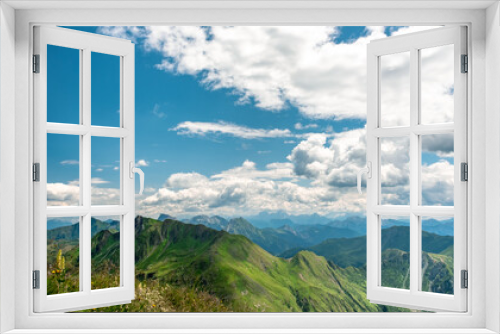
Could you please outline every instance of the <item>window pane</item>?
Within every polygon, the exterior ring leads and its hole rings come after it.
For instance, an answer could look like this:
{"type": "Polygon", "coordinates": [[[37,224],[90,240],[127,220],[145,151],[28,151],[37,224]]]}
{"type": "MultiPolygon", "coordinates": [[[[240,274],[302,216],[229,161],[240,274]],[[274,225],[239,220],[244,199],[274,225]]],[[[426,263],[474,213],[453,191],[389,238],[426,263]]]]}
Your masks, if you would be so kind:
{"type": "Polygon", "coordinates": [[[121,216],[110,216],[108,217],[92,217],[91,224],[92,228],[91,257],[92,272],[91,278],[92,290],[101,289],[120,286],[120,228],[121,216]]]}
{"type": "Polygon", "coordinates": [[[380,59],[380,102],[381,114],[380,127],[406,126],[410,125],[410,52],[403,52],[403,53],[381,56],[380,59]]]}
{"type": "Polygon", "coordinates": [[[92,205],[118,205],[121,203],[120,198],[120,138],[92,137],[91,142],[92,147],[91,151],[92,159],[92,197],[91,201],[92,205]]]}
{"type": "Polygon", "coordinates": [[[420,50],[421,64],[421,123],[425,124],[453,122],[454,116],[454,45],[448,45],[420,50]]]}
{"type": "Polygon", "coordinates": [[[409,218],[403,217],[381,217],[381,252],[382,256],[381,263],[381,286],[388,287],[405,289],[409,289],[410,283],[410,225],[409,218]]]}
{"type": "Polygon", "coordinates": [[[431,292],[447,294],[453,294],[454,274],[454,218],[436,219],[426,217],[422,217],[421,221],[422,237],[422,291],[426,291],[431,292]]]}
{"type": "Polygon", "coordinates": [[[381,176],[381,204],[405,205],[409,205],[409,137],[396,137],[392,138],[380,138],[380,160],[381,166],[380,170],[381,176]]]}
{"type": "Polygon", "coordinates": [[[66,293],[79,291],[79,237],[80,217],[65,217],[63,218],[49,218],[47,221],[47,294],[49,295],[66,293]]]}
{"type": "Polygon", "coordinates": [[[92,125],[120,127],[120,57],[96,52],[92,52],[91,57],[91,79],[92,83],[91,92],[91,121],[92,125]]]}
{"type": "Polygon", "coordinates": [[[438,135],[427,135],[421,136],[422,153],[421,157],[422,165],[421,172],[422,192],[421,205],[435,205],[454,206],[454,134],[440,134],[438,135]]]}
{"type": "Polygon", "coordinates": [[[75,135],[47,134],[47,206],[70,206],[79,205],[80,193],[80,178],[79,157],[80,137],[75,135]]]}
{"type": "Polygon", "coordinates": [[[78,124],[80,120],[80,50],[51,45],[47,45],[47,121],[52,122],[78,124]]]}

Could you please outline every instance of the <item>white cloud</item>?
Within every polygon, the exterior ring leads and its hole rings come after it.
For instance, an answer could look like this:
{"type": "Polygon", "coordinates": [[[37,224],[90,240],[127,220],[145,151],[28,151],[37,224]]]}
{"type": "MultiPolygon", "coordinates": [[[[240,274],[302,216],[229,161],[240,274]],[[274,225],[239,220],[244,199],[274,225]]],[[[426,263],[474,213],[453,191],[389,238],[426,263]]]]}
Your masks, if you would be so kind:
{"type": "MultiPolygon", "coordinates": [[[[209,90],[230,89],[239,96],[239,103],[253,103],[258,107],[266,110],[277,111],[285,109],[290,105],[297,107],[302,114],[308,118],[327,119],[366,118],[366,46],[372,40],[387,37],[383,27],[367,27],[368,34],[353,41],[335,44],[332,38],[339,34],[337,27],[301,26],[238,26],[195,27],[191,26],[155,26],[142,28],[110,28],[102,32],[120,37],[143,39],[145,49],[159,52],[165,57],[156,68],[169,72],[200,77],[203,85],[209,90]]],[[[428,114],[433,115],[449,105],[449,85],[445,83],[438,87],[436,84],[448,71],[441,61],[439,66],[429,65],[429,73],[434,73],[425,91],[425,99],[433,102],[428,114]]],[[[406,27],[394,31],[393,36],[432,28],[428,27],[406,27]]],[[[396,86],[392,92],[394,97],[404,96],[405,85],[396,86]]],[[[402,65],[396,63],[389,66],[393,73],[400,72],[402,65]]],[[[442,59],[445,55],[441,54],[431,59],[442,59]]]]}
{"type": "Polygon", "coordinates": [[[303,125],[303,124],[299,122],[295,124],[294,127],[297,130],[302,130],[306,129],[317,128],[318,126],[318,125],[313,123],[311,124],[303,125]]]}
{"type": "Polygon", "coordinates": [[[149,162],[143,159],[141,159],[137,161],[136,164],[137,167],[145,167],[149,166],[149,162]]]}
{"type": "Polygon", "coordinates": [[[102,168],[98,168],[94,170],[97,172],[101,172],[104,170],[102,168]]]}
{"type": "Polygon", "coordinates": [[[215,123],[209,122],[192,122],[188,121],[179,124],[173,129],[182,135],[196,135],[203,136],[207,134],[222,134],[247,139],[271,138],[284,137],[290,137],[294,135],[287,129],[261,129],[251,128],[230,123],[222,122],[215,123]]]}
{"type": "Polygon", "coordinates": [[[168,115],[164,112],[160,110],[160,106],[157,102],[154,106],[152,111],[153,115],[154,115],[160,119],[165,119],[167,116],[168,115]]]}
{"type": "Polygon", "coordinates": [[[60,162],[61,165],[78,165],[79,163],[79,161],[77,160],[65,160],[60,162]]]}
{"type": "Polygon", "coordinates": [[[97,177],[95,177],[91,179],[91,183],[94,185],[102,184],[106,184],[110,182],[97,177]]]}
{"type": "MultiPolygon", "coordinates": [[[[366,165],[365,159],[366,155],[365,129],[356,129],[334,134],[333,138],[319,134],[315,134],[297,144],[291,151],[287,162],[277,162],[268,164],[263,168],[258,168],[255,162],[246,160],[239,166],[208,176],[193,172],[172,174],[161,188],[150,194],[138,203],[138,213],[152,215],[165,212],[175,215],[216,214],[229,216],[254,214],[263,211],[271,211],[284,210],[293,214],[311,213],[328,214],[335,212],[364,212],[366,206],[365,195],[359,195],[356,190],[356,175],[358,170],[366,165]]],[[[408,204],[408,146],[405,141],[397,138],[382,142],[383,158],[383,166],[381,170],[383,187],[383,202],[387,204],[408,204]]],[[[422,166],[423,180],[423,199],[434,204],[449,205],[453,198],[453,189],[452,182],[453,168],[448,161],[442,160],[436,163],[422,166]]]]}
{"type": "Polygon", "coordinates": [[[165,163],[168,161],[164,159],[154,159],[153,161],[156,163],[165,163]]]}
{"type": "MultiPolygon", "coordinates": [[[[47,183],[47,206],[68,206],[79,205],[80,192],[80,188],[77,181],[73,181],[66,183],[47,183]]],[[[91,190],[92,202],[101,205],[116,204],[118,199],[120,198],[120,190],[113,188],[102,188],[93,186],[91,190]]],[[[92,185],[99,185],[108,183],[108,182],[98,178],[92,178],[92,185]]]]}
{"type": "MultiPolygon", "coordinates": [[[[305,213],[313,210],[319,213],[325,213],[335,211],[336,206],[346,204],[337,201],[338,195],[333,188],[325,187],[315,187],[301,186],[293,181],[294,177],[291,163],[275,163],[267,165],[263,170],[257,169],[255,163],[246,160],[242,165],[210,177],[206,177],[197,173],[183,173],[173,174],[167,181],[164,187],[157,190],[155,194],[149,196],[138,203],[139,213],[150,215],[165,212],[172,214],[193,214],[203,213],[208,214],[215,213],[229,216],[256,213],[267,210],[271,211],[284,210],[291,212],[305,213]]],[[[360,203],[358,211],[362,210],[362,203],[360,203]]]]}

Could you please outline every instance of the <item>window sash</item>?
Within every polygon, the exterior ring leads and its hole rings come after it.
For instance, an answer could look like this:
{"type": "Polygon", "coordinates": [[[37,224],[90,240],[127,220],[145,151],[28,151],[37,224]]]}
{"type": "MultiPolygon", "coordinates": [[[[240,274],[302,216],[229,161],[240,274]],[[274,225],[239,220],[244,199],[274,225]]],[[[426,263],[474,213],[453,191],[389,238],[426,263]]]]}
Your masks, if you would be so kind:
{"type": "Polygon", "coordinates": [[[134,162],[134,46],[130,41],[93,34],[79,32],[68,29],[39,26],[34,28],[34,54],[40,54],[40,72],[34,75],[34,161],[39,162],[41,167],[40,182],[34,182],[34,270],[40,270],[40,288],[33,290],[35,312],[71,311],[127,303],[134,298],[134,227],[135,209],[134,180],[129,177],[129,162],[134,162]],[[47,45],[53,45],[80,50],[80,124],[47,123],[47,45]],[[47,218],[58,217],[76,217],[80,217],[79,250],[79,291],[47,296],[47,218]],[[78,206],[56,207],[47,205],[47,136],[49,134],[61,134],[78,135],[80,139],[80,202],[78,206]],[[91,217],[101,215],[120,215],[120,287],[92,291],[91,282],[91,217]],[[105,53],[120,57],[120,127],[91,126],[91,52],[105,53]],[[91,205],[91,137],[111,137],[120,139],[120,182],[121,200],[120,205],[91,205]]]}
{"type": "Polygon", "coordinates": [[[460,164],[467,161],[467,124],[466,120],[467,94],[467,76],[460,72],[460,56],[467,53],[466,44],[466,28],[454,26],[436,29],[373,41],[368,45],[368,104],[367,127],[367,161],[372,163],[372,178],[367,180],[367,295],[369,300],[375,303],[416,309],[465,312],[467,308],[467,290],[461,288],[460,275],[462,269],[467,270],[467,182],[460,181],[460,164]],[[454,44],[454,124],[419,125],[420,63],[419,50],[450,44],[454,44]],[[427,216],[454,216],[454,295],[446,295],[419,291],[421,278],[421,251],[420,217],[427,216]],[[419,136],[423,134],[454,133],[454,207],[423,206],[419,204],[420,191],[421,151],[419,136]],[[380,56],[410,51],[410,125],[405,127],[381,128],[380,97],[380,56]],[[381,287],[381,223],[380,218],[382,214],[386,215],[410,217],[410,290],[381,287]],[[405,136],[410,137],[410,205],[380,205],[380,138],[392,137],[405,136]]]}

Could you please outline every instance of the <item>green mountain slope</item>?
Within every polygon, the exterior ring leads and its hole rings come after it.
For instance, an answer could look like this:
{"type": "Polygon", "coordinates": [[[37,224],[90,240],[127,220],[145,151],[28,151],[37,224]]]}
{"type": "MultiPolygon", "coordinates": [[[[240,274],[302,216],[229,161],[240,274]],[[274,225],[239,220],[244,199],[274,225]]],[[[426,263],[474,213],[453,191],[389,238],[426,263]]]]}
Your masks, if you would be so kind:
{"type": "MultiPolygon", "coordinates": [[[[47,239],[52,240],[79,240],[79,222],[73,225],[58,227],[47,231],[47,239]]],[[[119,222],[112,220],[105,222],[95,218],[91,218],[91,232],[92,236],[104,230],[119,230],[119,222]]]]}
{"type": "MultiPolygon", "coordinates": [[[[304,250],[309,250],[333,262],[342,267],[352,266],[357,267],[364,265],[366,262],[366,235],[354,238],[350,238],[328,239],[317,245],[305,248],[290,249],[280,254],[280,257],[288,258],[291,257],[299,251],[304,250]]],[[[383,230],[382,239],[382,250],[395,249],[401,250],[406,252],[409,251],[409,227],[405,226],[393,226],[383,230]]],[[[441,236],[430,232],[422,231],[422,239],[423,251],[438,254],[447,250],[449,255],[452,254],[453,237],[449,236],[441,236]]]]}
{"type": "Polygon", "coordinates": [[[361,270],[344,270],[328,262],[323,258],[309,252],[301,252],[288,261],[271,255],[245,237],[211,229],[201,225],[190,225],[170,220],[164,222],[138,217],[136,221],[136,271],[140,279],[152,279],[175,286],[182,287],[188,286],[202,292],[217,296],[224,304],[234,311],[274,312],[293,311],[380,311],[379,307],[370,303],[365,298],[365,291],[363,274],[361,270]]]}
{"type": "MultiPolygon", "coordinates": [[[[201,225],[191,225],[168,219],[163,222],[138,216],[135,223],[136,237],[136,299],[130,304],[93,310],[97,312],[183,311],[202,312],[224,311],[247,312],[320,312],[373,312],[394,309],[372,304],[365,298],[365,278],[363,269],[351,268],[344,269],[311,252],[300,252],[288,260],[273,256],[245,237],[211,229],[201,225]]],[[[119,234],[104,229],[92,238],[93,267],[98,272],[99,284],[110,287],[109,282],[116,283],[119,245],[119,234]],[[101,280],[107,276],[107,283],[101,280]]],[[[69,277],[76,279],[77,275],[69,273],[69,277]]]]}

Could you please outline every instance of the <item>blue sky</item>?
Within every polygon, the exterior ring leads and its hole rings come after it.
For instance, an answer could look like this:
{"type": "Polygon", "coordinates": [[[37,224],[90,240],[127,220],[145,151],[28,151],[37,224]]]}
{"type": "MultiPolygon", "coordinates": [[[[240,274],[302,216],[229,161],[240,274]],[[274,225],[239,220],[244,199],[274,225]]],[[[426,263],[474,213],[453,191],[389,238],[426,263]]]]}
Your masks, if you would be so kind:
{"type": "MultiPolygon", "coordinates": [[[[336,136],[359,136],[353,130],[364,131],[365,120],[363,108],[353,105],[351,116],[348,104],[340,112],[332,111],[327,116],[312,92],[322,77],[310,74],[312,79],[300,82],[300,91],[295,94],[296,86],[277,87],[284,92],[270,97],[259,91],[259,85],[246,85],[245,73],[250,73],[248,82],[254,82],[260,78],[250,71],[227,75],[222,79],[209,80],[210,73],[219,74],[232,69],[214,67],[194,68],[188,54],[174,54],[166,45],[173,34],[184,37],[187,42],[183,46],[187,51],[192,45],[189,34],[194,32],[165,32],[160,42],[154,39],[156,30],[145,28],[70,27],[77,30],[131,38],[136,44],[135,82],[136,112],[136,159],[146,174],[148,192],[137,204],[149,206],[146,212],[152,215],[169,210],[199,213],[205,210],[230,214],[238,211],[253,212],[234,185],[210,184],[229,176],[213,177],[238,167],[254,172],[274,170],[270,165],[281,164],[294,175],[281,178],[263,177],[272,186],[278,185],[289,186],[288,182],[304,187],[318,188],[315,194],[331,202],[353,200],[360,202],[353,194],[355,188],[332,180],[342,167],[310,159],[322,159],[336,149],[331,144],[336,136]],[[219,199],[227,195],[230,200],[224,205],[217,200],[208,206],[189,205],[188,190],[199,187],[185,178],[202,179],[202,175],[209,179],[200,181],[207,187],[206,195],[211,188],[220,187],[219,199]],[[299,147],[310,147],[309,152],[316,150],[311,145],[319,146],[318,156],[307,156],[309,164],[303,167],[298,160],[304,156],[299,147]],[[235,134],[234,126],[249,129],[261,131],[250,137],[235,134]],[[207,131],[206,126],[210,124],[230,128],[229,133],[207,131]],[[185,121],[200,124],[205,131],[197,132],[185,121]],[[179,185],[173,174],[194,187],[179,185]],[[280,135],[267,135],[273,129],[281,130],[280,135]],[[168,206],[165,202],[177,201],[177,207],[168,206]],[[170,190],[165,199],[161,189],[170,190]],[[325,189],[333,185],[337,190],[325,189]],[[240,75],[239,87],[236,81],[240,75]]],[[[48,107],[48,121],[78,123],[78,51],[49,46],[48,107]]],[[[117,126],[119,121],[119,62],[117,57],[92,53],[92,125],[117,126]]],[[[49,135],[48,182],[69,184],[78,177],[78,142],[77,138],[61,139],[61,135],[49,135]]],[[[110,189],[118,187],[118,140],[95,138],[92,147],[92,175],[95,187],[110,189]]],[[[377,30],[371,30],[364,27],[338,27],[325,43],[347,48],[351,45],[360,48],[364,40],[375,36],[384,37],[408,28],[400,27],[387,27],[377,30]]],[[[439,155],[435,152],[426,152],[423,156],[424,163],[429,165],[442,161],[453,163],[452,158],[439,155]]],[[[335,210],[347,212],[351,210],[360,212],[361,202],[350,208],[346,204],[338,207],[322,207],[320,213],[335,210]]],[[[305,205],[290,205],[290,213],[304,213],[305,205]]],[[[362,86],[365,69],[361,67],[357,86],[362,86]]],[[[325,93],[335,99],[335,94],[342,95],[333,88],[325,93]]],[[[339,85],[350,77],[341,78],[342,72],[337,69],[339,85]]],[[[363,158],[357,158],[352,168],[363,165],[363,158]]],[[[214,44],[221,34],[213,33],[214,44]]],[[[300,195],[286,195],[295,201],[300,195]]],[[[339,105],[343,105],[343,101],[332,100],[339,105]]],[[[336,158],[343,148],[337,148],[336,158]]],[[[361,106],[364,97],[354,97],[360,100],[361,106]]],[[[362,95],[365,89],[357,87],[362,95]]],[[[256,180],[262,181],[262,176],[257,176],[256,180]]]]}

